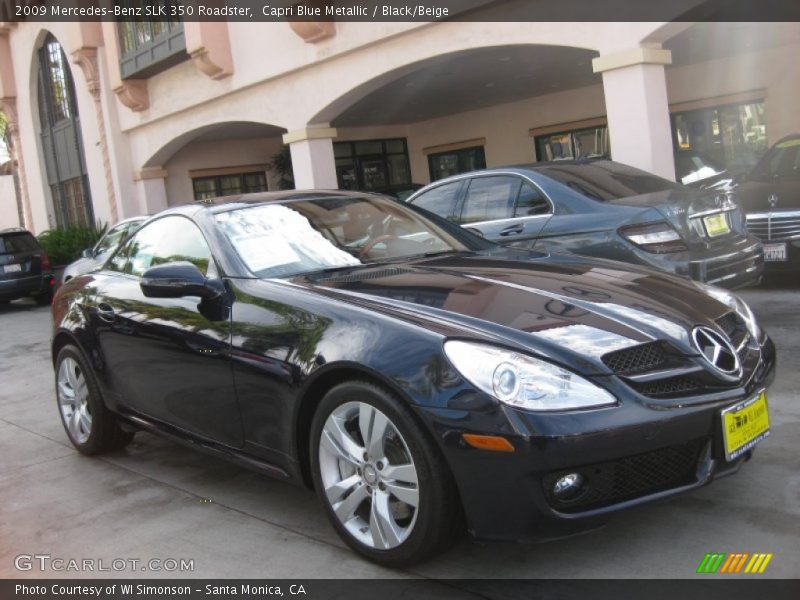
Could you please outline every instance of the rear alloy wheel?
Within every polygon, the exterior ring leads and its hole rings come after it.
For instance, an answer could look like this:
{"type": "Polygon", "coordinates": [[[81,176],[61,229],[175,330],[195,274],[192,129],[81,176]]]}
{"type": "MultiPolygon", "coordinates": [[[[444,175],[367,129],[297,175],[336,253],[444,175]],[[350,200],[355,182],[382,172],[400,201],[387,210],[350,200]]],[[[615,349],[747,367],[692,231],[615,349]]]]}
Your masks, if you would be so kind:
{"type": "Polygon", "coordinates": [[[78,349],[71,345],[66,345],[60,350],[56,362],[56,389],[57,401],[63,425],[72,444],[81,452],[88,455],[100,454],[122,448],[132,440],[134,434],[121,429],[115,416],[105,407],[93,374],[86,366],[85,360],[78,349]]]}
{"type": "Polygon", "coordinates": [[[315,485],[335,528],[352,548],[371,559],[390,566],[400,566],[417,562],[449,543],[453,536],[455,515],[459,514],[458,503],[447,468],[407,409],[382,389],[367,383],[355,382],[336,386],[323,400],[314,421],[312,451],[315,485]]]}

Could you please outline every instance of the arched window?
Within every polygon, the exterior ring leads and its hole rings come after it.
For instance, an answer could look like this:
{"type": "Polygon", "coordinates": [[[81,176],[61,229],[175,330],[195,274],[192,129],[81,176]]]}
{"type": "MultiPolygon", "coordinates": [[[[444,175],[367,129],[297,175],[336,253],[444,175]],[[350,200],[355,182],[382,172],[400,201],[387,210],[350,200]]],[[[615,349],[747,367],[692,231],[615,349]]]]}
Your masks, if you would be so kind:
{"type": "Polygon", "coordinates": [[[74,84],[68,63],[60,43],[49,33],[38,53],[38,101],[42,143],[48,184],[51,190],[56,221],[59,226],[80,225],[92,225],[94,219],[86,172],[80,123],[75,96],[74,84]]]}

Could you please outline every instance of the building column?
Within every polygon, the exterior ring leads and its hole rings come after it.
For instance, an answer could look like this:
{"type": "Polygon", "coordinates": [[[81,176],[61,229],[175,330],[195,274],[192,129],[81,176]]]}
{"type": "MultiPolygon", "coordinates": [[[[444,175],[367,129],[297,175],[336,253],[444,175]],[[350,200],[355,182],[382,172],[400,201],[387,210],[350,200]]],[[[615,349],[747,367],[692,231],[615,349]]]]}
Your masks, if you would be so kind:
{"type": "Polygon", "coordinates": [[[665,65],[672,63],[670,50],[654,48],[635,48],[630,50],[601,56],[593,60],[593,71],[602,73],[606,109],[612,154],[615,161],[628,164],[671,180],[675,180],[675,169],[665,74],[665,65]]]}
{"type": "Polygon", "coordinates": [[[333,148],[333,140],[337,134],[336,129],[328,127],[309,127],[288,132],[283,137],[283,142],[289,145],[291,154],[295,189],[338,189],[333,148]]]}
{"type": "Polygon", "coordinates": [[[168,204],[165,182],[168,172],[160,167],[149,167],[135,174],[134,178],[139,204],[139,215],[152,215],[166,209],[168,204]]]}
{"type": "Polygon", "coordinates": [[[90,94],[93,98],[99,136],[99,143],[104,172],[105,184],[105,196],[109,206],[109,212],[112,225],[119,220],[119,213],[115,190],[105,119],[101,99],[101,90],[100,71],[98,63],[98,52],[96,47],[82,47],[72,52],[73,61],[80,66],[84,73],[90,94]]]}
{"type": "Polygon", "coordinates": [[[31,202],[27,182],[27,175],[24,162],[16,106],[16,98],[0,98],[0,110],[6,115],[6,125],[9,145],[8,149],[12,165],[18,209],[20,226],[34,232],[31,202]]]}

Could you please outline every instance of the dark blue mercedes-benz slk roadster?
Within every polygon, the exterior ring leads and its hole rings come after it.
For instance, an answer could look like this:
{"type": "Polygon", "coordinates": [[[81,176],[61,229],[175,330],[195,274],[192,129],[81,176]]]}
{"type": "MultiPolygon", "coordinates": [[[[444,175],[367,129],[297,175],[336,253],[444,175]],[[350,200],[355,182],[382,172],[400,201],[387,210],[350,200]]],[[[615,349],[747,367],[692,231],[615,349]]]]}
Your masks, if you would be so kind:
{"type": "Polygon", "coordinates": [[[68,436],[79,451],[91,455],[123,448],[138,429],[161,434],[274,476],[314,487],[337,532],[354,550],[379,563],[396,566],[419,561],[443,549],[463,530],[481,539],[518,540],[541,539],[598,527],[615,511],[694,489],[739,469],[770,430],[766,389],[774,377],[775,348],[746,304],[732,293],[661,272],[599,259],[541,254],[497,246],[424,210],[381,196],[349,192],[291,192],[253,194],[174,208],[151,218],[96,271],[68,281],[55,297],[53,354],[59,411],[68,436]]]}

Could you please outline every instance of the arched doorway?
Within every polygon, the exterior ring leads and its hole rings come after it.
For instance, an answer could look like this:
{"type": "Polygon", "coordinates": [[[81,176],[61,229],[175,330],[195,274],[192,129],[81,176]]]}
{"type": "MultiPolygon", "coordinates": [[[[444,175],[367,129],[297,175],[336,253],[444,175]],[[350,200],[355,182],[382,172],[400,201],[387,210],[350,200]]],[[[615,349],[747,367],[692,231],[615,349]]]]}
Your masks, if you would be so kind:
{"type": "Polygon", "coordinates": [[[142,186],[148,188],[143,194],[145,213],[195,201],[240,194],[282,189],[283,178],[289,173],[281,173],[276,160],[282,149],[282,136],[287,129],[261,122],[244,120],[208,123],[177,134],[166,132],[160,140],[160,147],[142,163],[142,186]],[[159,196],[163,197],[163,206],[156,203],[159,196]]]}
{"type": "Polygon", "coordinates": [[[56,223],[59,227],[74,225],[93,225],[94,217],[87,176],[79,116],[72,75],[62,47],[52,34],[47,35],[37,54],[38,67],[37,92],[42,148],[46,169],[47,184],[50,188],[56,223]]]}
{"type": "Polygon", "coordinates": [[[581,153],[575,156],[606,153],[608,147],[606,126],[588,121],[604,119],[605,110],[601,76],[593,72],[591,62],[598,52],[585,48],[539,44],[497,44],[445,53],[399,67],[367,80],[338,97],[313,116],[310,123],[326,123],[337,130],[337,138],[332,142],[338,187],[349,189],[411,188],[447,176],[492,166],[518,164],[547,159],[539,147],[556,143],[552,138],[560,123],[581,122],[581,153]]]}

